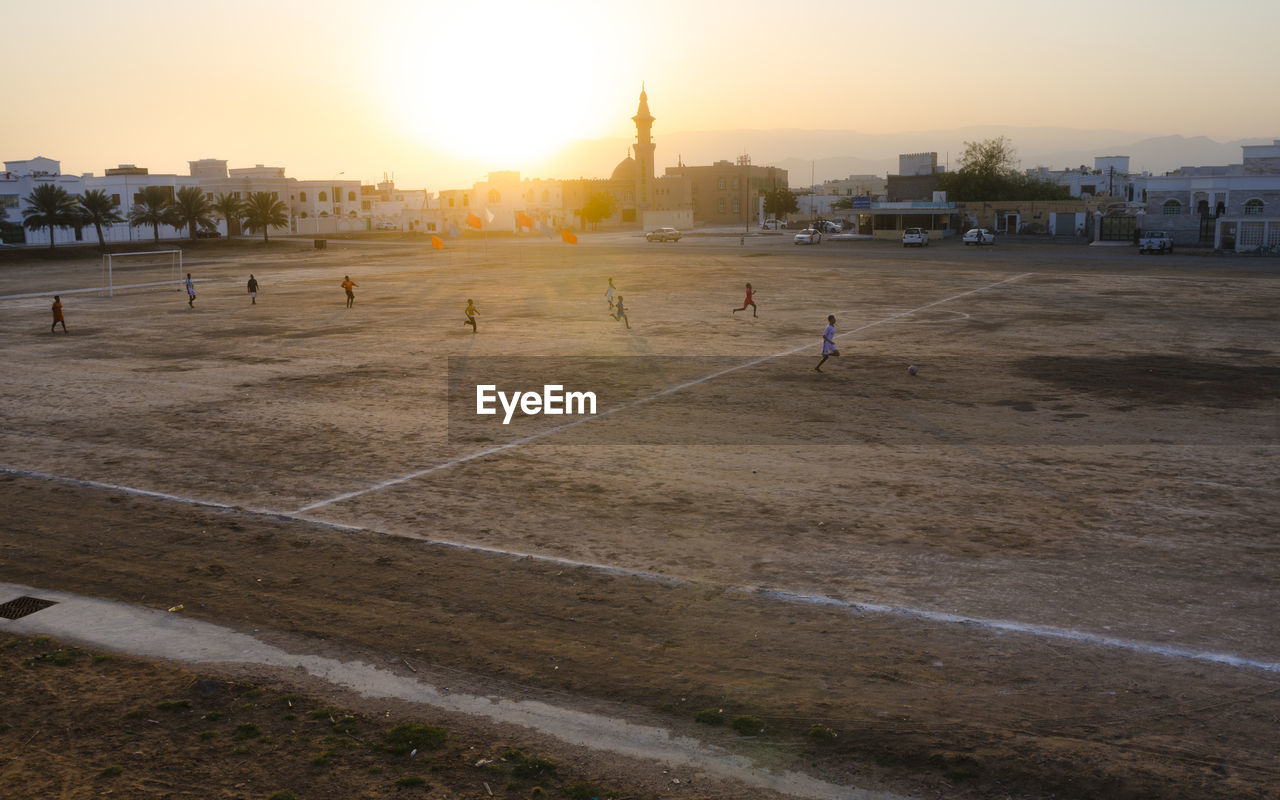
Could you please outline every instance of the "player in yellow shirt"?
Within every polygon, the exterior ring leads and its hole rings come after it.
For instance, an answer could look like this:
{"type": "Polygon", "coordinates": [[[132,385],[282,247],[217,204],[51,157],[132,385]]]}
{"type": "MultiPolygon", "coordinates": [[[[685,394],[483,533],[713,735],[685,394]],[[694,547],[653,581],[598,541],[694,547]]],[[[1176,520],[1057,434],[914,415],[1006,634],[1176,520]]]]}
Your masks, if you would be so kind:
{"type": "Polygon", "coordinates": [[[478,312],[472,299],[468,299],[465,311],[466,319],[463,323],[470,325],[473,329],[473,334],[477,332],[477,324],[475,318],[478,312]]]}

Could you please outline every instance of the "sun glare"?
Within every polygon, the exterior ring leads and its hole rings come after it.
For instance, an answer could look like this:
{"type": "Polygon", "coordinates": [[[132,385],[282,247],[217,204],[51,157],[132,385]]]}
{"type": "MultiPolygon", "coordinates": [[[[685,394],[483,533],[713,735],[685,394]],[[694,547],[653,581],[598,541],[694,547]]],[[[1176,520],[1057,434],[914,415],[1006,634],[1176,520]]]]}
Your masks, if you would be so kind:
{"type": "Polygon", "coordinates": [[[397,52],[415,54],[401,62],[389,83],[386,101],[397,123],[422,144],[456,157],[479,160],[498,168],[511,168],[548,155],[573,140],[601,135],[612,121],[596,99],[607,90],[616,94],[620,87],[605,87],[609,73],[592,63],[596,49],[584,25],[572,17],[536,12],[524,4],[505,8],[499,13],[459,10],[437,13],[413,27],[417,34],[401,33],[405,46],[397,52]]]}

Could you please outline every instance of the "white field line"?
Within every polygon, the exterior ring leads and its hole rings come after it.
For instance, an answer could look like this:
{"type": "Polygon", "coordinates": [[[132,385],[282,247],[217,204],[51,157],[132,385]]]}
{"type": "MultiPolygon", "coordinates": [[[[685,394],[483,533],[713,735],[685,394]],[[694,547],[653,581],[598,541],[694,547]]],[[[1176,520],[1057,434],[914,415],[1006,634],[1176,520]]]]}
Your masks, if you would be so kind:
{"type": "Polygon", "coordinates": [[[415,537],[340,523],[315,520],[287,513],[250,509],[99,482],[82,480],[24,470],[0,467],[0,474],[11,474],[122,492],[129,494],[306,523],[354,533],[416,539],[424,545],[549,564],[570,568],[588,569],[606,574],[654,582],[668,586],[699,585],[739,592],[788,603],[829,607],[855,614],[906,618],[947,625],[967,625],[987,631],[1020,634],[1036,638],[1056,639],[1108,649],[1115,649],[1176,660],[1195,661],[1280,674],[1280,662],[1263,661],[1235,654],[1147,642],[1052,626],[970,616],[917,608],[836,599],[831,597],[756,586],[728,586],[699,582],[648,571],[469,544],[415,537]]]}
{"type": "MultiPolygon", "coordinates": [[[[300,507],[294,513],[301,516],[310,511],[394,486],[480,458],[507,450],[618,412],[639,406],[734,372],[817,347],[821,343],[810,343],[758,358],[667,388],[617,407],[612,408],[517,439],[462,456],[363,488],[341,494],[300,507]]],[[[896,313],[837,335],[838,339],[980,292],[1021,279],[1033,273],[1023,273],[1000,281],[973,289],[906,311],[896,313]]]]}
{"type": "MultiPolygon", "coordinates": [[[[101,287],[41,292],[0,296],[0,300],[28,299],[58,295],[68,295],[105,292],[114,288],[125,289],[175,285],[181,285],[185,283],[185,279],[132,284],[119,284],[112,287],[105,286],[101,287]]],[[[214,278],[193,278],[192,283],[200,283],[214,281],[214,278]]]]}

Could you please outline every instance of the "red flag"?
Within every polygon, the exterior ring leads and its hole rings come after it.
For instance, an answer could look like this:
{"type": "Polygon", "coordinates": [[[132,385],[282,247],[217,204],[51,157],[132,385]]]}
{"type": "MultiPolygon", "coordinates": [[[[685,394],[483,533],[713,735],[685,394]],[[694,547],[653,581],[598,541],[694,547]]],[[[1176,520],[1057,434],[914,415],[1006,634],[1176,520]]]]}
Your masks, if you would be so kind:
{"type": "Polygon", "coordinates": [[[534,220],[524,213],[522,212],[517,212],[516,219],[519,227],[532,229],[535,225],[534,220]]]}
{"type": "Polygon", "coordinates": [[[566,243],[576,245],[578,242],[576,235],[566,228],[562,228],[561,233],[562,241],[566,243]]]}
{"type": "Polygon", "coordinates": [[[444,245],[442,240],[437,236],[432,235],[431,240],[431,244],[434,249],[443,249],[444,245]]]}
{"type": "Polygon", "coordinates": [[[466,223],[469,226],[476,229],[482,229],[482,220],[477,216],[469,212],[467,216],[466,223]]]}

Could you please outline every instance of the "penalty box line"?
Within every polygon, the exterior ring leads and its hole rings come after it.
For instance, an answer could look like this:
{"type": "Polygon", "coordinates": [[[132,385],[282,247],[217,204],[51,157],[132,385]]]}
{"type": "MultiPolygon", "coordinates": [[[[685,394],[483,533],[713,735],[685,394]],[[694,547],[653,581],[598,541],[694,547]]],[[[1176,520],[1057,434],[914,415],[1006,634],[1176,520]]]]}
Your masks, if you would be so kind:
{"type": "MultiPolygon", "coordinates": [[[[1280,674],[1280,663],[1245,657],[1237,654],[1146,642],[1053,626],[968,616],[917,608],[837,599],[832,597],[757,586],[737,586],[705,583],[636,569],[435,539],[411,537],[430,547],[442,547],[490,555],[532,560],[560,566],[589,569],[612,575],[656,582],[666,586],[707,585],[788,603],[836,608],[847,613],[909,618],[942,625],[967,625],[990,631],[1061,640],[1108,649],[1116,649],[1175,660],[1187,660],[1280,674]]],[[[297,521],[346,532],[388,536],[401,535],[371,528],[313,519],[272,511],[252,509],[94,481],[71,478],[0,466],[0,473],[48,480],[216,509],[297,521]]]]}
{"type": "MultiPolygon", "coordinates": [[[[590,415],[517,439],[462,456],[363,488],[344,493],[300,507],[293,514],[298,515],[398,485],[465,463],[514,448],[588,422],[604,418],[615,413],[645,404],[734,372],[811,349],[820,345],[811,343],[755,359],[667,388],[625,404],[590,415]]],[[[1016,281],[1033,273],[1023,273],[935,301],[910,310],[896,313],[837,335],[836,339],[843,338],[946,303],[1016,281]]]]}

